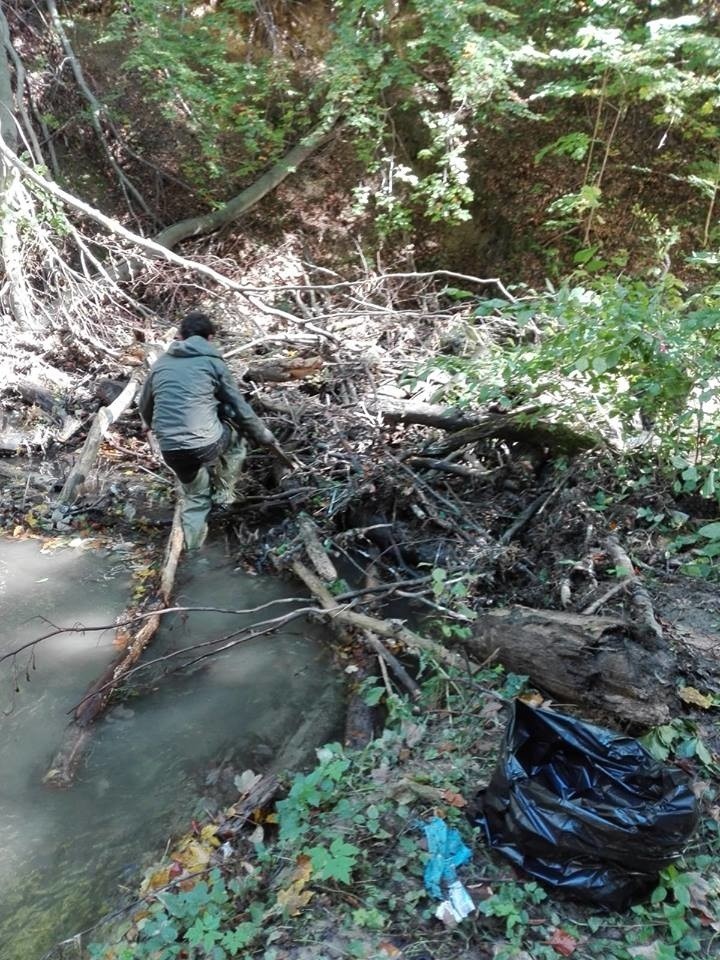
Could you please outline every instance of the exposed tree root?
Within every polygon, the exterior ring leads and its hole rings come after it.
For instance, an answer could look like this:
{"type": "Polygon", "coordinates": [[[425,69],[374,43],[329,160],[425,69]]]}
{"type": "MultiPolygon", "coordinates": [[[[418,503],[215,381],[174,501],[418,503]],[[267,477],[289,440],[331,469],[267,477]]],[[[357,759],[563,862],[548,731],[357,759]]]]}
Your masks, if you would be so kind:
{"type": "Polygon", "coordinates": [[[633,610],[633,622],[636,632],[650,650],[658,649],[662,643],[663,637],[662,629],[655,617],[651,599],[647,591],[642,584],[629,557],[615,536],[610,536],[606,542],[607,550],[617,567],[624,571],[623,576],[628,578],[628,584],[633,610]]]}

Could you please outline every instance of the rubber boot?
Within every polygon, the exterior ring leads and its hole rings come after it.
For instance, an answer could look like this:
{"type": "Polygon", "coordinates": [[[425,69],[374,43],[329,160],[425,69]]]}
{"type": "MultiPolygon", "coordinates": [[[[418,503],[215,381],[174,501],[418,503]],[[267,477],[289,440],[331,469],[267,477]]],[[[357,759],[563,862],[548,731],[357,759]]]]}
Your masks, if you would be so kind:
{"type": "Polygon", "coordinates": [[[216,463],[211,467],[212,497],[213,502],[220,506],[229,506],[235,502],[236,497],[235,486],[247,454],[247,447],[245,439],[239,436],[235,431],[231,431],[231,437],[229,445],[216,463]]]}
{"type": "Polygon", "coordinates": [[[185,546],[188,551],[199,549],[202,545],[207,534],[207,518],[212,506],[210,476],[207,467],[201,467],[194,480],[186,484],[181,484],[183,495],[183,501],[181,521],[185,542],[185,546]]]}

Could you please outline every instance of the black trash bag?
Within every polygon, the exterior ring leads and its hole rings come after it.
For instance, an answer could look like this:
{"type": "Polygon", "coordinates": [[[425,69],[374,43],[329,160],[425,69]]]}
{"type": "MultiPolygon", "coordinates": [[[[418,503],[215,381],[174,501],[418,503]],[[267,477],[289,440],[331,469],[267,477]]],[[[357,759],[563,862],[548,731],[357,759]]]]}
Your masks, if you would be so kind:
{"type": "Polygon", "coordinates": [[[484,827],[490,846],[551,889],[619,911],[648,893],[656,886],[658,872],[678,858],[698,823],[697,801],[683,772],[658,763],[637,741],[573,718],[516,701],[498,766],[487,789],[479,796],[481,817],[474,822],[484,827]]]}

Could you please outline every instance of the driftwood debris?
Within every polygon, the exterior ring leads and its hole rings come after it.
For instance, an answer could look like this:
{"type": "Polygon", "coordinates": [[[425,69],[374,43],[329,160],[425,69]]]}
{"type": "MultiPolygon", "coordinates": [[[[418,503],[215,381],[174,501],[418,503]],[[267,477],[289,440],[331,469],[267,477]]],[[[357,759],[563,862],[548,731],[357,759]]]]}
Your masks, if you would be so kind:
{"type": "Polygon", "coordinates": [[[672,681],[674,660],[669,651],[651,651],[636,641],[632,625],[620,619],[518,607],[493,610],[480,616],[474,625],[472,637],[462,642],[474,660],[480,660],[495,651],[498,660],[509,670],[529,676],[533,684],[550,694],[558,704],[570,703],[580,705],[596,714],[648,727],[666,722],[670,715],[674,698],[672,681]]]}
{"type": "MultiPolygon", "coordinates": [[[[292,570],[298,576],[324,609],[333,614],[338,606],[327,585],[338,579],[337,570],[320,541],[316,526],[309,516],[303,515],[299,522],[300,533],[308,556],[317,573],[318,577],[299,561],[295,561],[292,570]]],[[[345,744],[352,748],[362,747],[371,740],[374,732],[374,718],[372,710],[355,689],[351,695],[348,705],[345,732],[345,744]]],[[[380,640],[376,632],[362,627],[356,633],[384,671],[389,667],[399,684],[416,700],[419,696],[419,688],[399,661],[380,640]]],[[[355,686],[372,674],[373,668],[370,658],[366,655],[360,658],[355,686]]],[[[347,632],[351,625],[333,615],[330,621],[342,641],[351,639],[347,632]]]]}
{"type": "MultiPolygon", "coordinates": [[[[116,639],[122,646],[121,652],[100,677],[88,690],[74,711],[73,721],[68,728],[65,740],[44,778],[44,782],[56,787],[67,787],[71,785],[90,737],[91,727],[106,710],[113,695],[154,637],[161,620],[161,610],[168,606],[183,545],[183,536],[181,524],[181,504],[179,500],[175,510],[172,528],[166,544],[164,561],[158,590],[146,606],[144,612],[156,610],[153,615],[143,619],[135,632],[126,632],[124,628],[117,629],[116,639]]],[[[120,618],[124,622],[132,619],[132,612],[120,618]]]]}
{"type": "MultiPolygon", "coordinates": [[[[368,705],[360,694],[360,689],[363,681],[372,676],[376,669],[375,662],[366,654],[357,659],[356,664],[357,670],[349,694],[347,706],[343,742],[348,749],[360,749],[368,744],[373,738],[375,730],[375,710],[368,705]]],[[[315,589],[311,591],[324,609],[330,610],[336,606],[327,586],[338,579],[337,570],[321,543],[315,522],[307,515],[302,515],[299,520],[299,530],[308,557],[320,579],[314,578],[315,589]]],[[[348,645],[353,641],[347,626],[333,619],[330,625],[341,645],[348,645]]],[[[306,568],[306,584],[314,576],[306,568]]]]}
{"type": "Polygon", "coordinates": [[[321,543],[317,528],[309,516],[301,515],[298,522],[299,528],[307,554],[318,574],[326,584],[338,580],[338,573],[333,563],[321,543]]]}

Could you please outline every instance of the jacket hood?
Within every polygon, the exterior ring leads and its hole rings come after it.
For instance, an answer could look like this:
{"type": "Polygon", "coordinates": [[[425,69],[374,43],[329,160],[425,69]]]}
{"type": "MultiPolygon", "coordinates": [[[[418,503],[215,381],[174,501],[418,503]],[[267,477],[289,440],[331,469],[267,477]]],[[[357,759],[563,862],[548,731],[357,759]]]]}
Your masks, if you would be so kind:
{"type": "Polygon", "coordinates": [[[202,336],[196,335],[183,340],[177,340],[172,342],[167,350],[167,354],[176,357],[186,357],[203,356],[220,357],[218,350],[202,336]]]}

